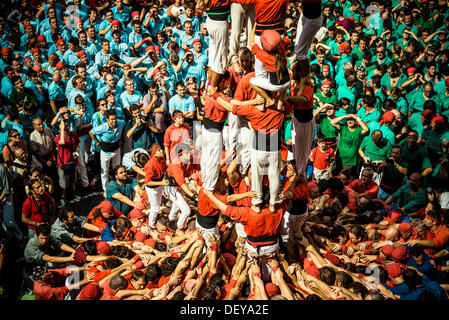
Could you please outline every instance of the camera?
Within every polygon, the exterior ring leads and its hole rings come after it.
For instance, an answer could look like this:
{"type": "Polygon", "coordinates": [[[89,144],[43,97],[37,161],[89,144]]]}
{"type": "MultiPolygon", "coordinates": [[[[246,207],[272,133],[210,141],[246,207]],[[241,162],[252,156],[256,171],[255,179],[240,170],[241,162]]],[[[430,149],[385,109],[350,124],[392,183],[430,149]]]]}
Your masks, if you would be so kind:
{"type": "Polygon", "coordinates": [[[392,165],[394,164],[394,160],[390,158],[388,158],[385,160],[387,164],[392,165]]]}

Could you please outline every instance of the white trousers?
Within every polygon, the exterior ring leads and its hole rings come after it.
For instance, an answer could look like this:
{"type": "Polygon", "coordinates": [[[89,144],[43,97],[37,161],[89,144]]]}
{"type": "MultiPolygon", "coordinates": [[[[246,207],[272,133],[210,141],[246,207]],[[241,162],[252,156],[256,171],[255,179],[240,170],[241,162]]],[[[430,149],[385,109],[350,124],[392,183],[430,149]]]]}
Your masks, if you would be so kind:
{"type": "Polygon", "coordinates": [[[224,74],[227,64],[227,53],[229,45],[229,30],[227,21],[219,21],[213,20],[208,17],[206,21],[206,27],[210,36],[209,49],[208,55],[209,61],[208,65],[211,69],[213,71],[220,74],[224,74]]]}
{"type": "Polygon", "coordinates": [[[254,25],[255,14],[255,10],[254,6],[250,5],[244,5],[236,3],[231,3],[231,22],[232,20],[231,29],[230,42],[229,47],[230,55],[236,55],[240,47],[240,37],[242,32],[243,24],[246,18],[246,39],[249,39],[249,36],[254,25]]]}
{"type": "Polygon", "coordinates": [[[322,25],[323,17],[321,16],[315,19],[309,19],[305,17],[302,13],[298,21],[296,34],[295,45],[295,50],[296,56],[298,60],[304,60],[308,59],[308,51],[313,40],[316,34],[322,25]]]}
{"type": "Polygon", "coordinates": [[[263,179],[264,175],[268,175],[269,182],[270,202],[272,205],[280,203],[279,196],[280,174],[280,159],[281,161],[280,151],[263,151],[252,149],[251,166],[251,178],[252,190],[256,192],[256,197],[252,198],[252,203],[255,205],[262,203],[263,179]]]}
{"type": "Polygon", "coordinates": [[[301,215],[293,215],[286,211],[283,217],[281,225],[280,232],[284,242],[287,242],[287,239],[291,239],[293,242],[295,231],[296,231],[301,229],[308,215],[308,211],[305,213],[301,215]],[[295,230],[293,227],[297,222],[298,226],[295,230]]]}
{"type": "MultiPolygon", "coordinates": [[[[257,78],[264,79],[268,79],[269,76],[267,71],[263,63],[255,56],[254,55],[255,61],[255,77],[257,78]]],[[[256,35],[254,40],[257,45],[261,48],[262,48],[262,45],[260,40],[260,36],[256,35]]]]}
{"type": "Polygon", "coordinates": [[[315,123],[314,119],[306,123],[299,122],[293,115],[292,120],[292,131],[293,153],[295,158],[296,164],[297,174],[304,174],[306,170],[308,160],[310,155],[313,139],[313,135],[315,123]]]}
{"type": "Polygon", "coordinates": [[[163,190],[163,186],[159,186],[151,188],[152,187],[145,186],[146,192],[147,193],[150,205],[149,218],[149,225],[151,228],[155,228],[155,224],[160,210],[161,203],[163,190]]]}
{"type": "Polygon", "coordinates": [[[191,210],[189,206],[185,200],[180,192],[173,186],[165,186],[164,189],[165,194],[167,195],[172,202],[171,210],[168,217],[170,221],[176,220],[178,218],[177,225],[178,229],[184,229],[184,225],[188,217],[190,216],[191,210]],[[179,217],[178,216],[178,211],[182,211],[179,217]]]}
{"type": "Polygon", "coordinates": [[[288,89],[290,86],[291,82],[289,81],[281,85],[275,85],[271,83],[269,78],[261,78],[255,77],[250,79],[250,84],[271,92],[276,92],[288,89]]]}
{"type": "Polygon", "coordinates": [[[108,174],[110,165],[112,164],[112,168],[113,168],[121,164],[121,159],[120,148],[117,148],[115,151],[111,152],[106,152],[102,150],[101,151],[100,155],[101,169],[101,179],[103,190],[106,191],[106,186],[108,182],[108,174]]]}
{"type": "Polygon", "coordinates": [[[201,166],[201,170],[204,181],[204,188],[207,190],[213,191],[218,180],[220,172],[220,165],[222,157],[223,143],[223,139],[222,132],[213,129],[209,130],[203,126],[202,131],[202,149],[201,166]]]}
{"type": "Polygon", "coordinates": [[[314,168],[313,170],[313,174],[316,181],[317,179],[317,181],[325,179],[329,179],[329,171],[326,169],[321,170],[316,168],[314,168]]]}
{"type": "Polygon", "coordinates": [[[242,148],[241,152],[240,167],[240,172],[244,175],[246,174],[249,168],[251,161],[252,150],[253,130],[249,125],[247,120],[239,116],[229,112],[228,119],[228,127],[229,125],[228,134],[228,150],[236,150],[237,143],[240,143],[242,148]]]}
{"type": "Polygon", "coordinates": [[[219,228],[217,224],[214,228],[208,229],[204,228],[198,224],[198,220],[196,220],[196,228],[202,231],[203,232],[203,236],[205,240],[206,247],[209,248],[211,244],[210,241],[207,240],[208,237],[205,235],[210,234],[211,234],[220,239],[220,237],[219,228]]]}

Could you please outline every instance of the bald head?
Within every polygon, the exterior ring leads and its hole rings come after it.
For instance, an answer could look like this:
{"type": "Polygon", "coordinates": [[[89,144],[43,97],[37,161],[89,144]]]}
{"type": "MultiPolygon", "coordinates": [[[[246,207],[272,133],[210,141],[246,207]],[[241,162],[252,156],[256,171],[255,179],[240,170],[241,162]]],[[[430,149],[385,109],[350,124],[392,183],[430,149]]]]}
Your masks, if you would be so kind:
{"type": "Polygon", "coordinates": [[[34,119],[33,119],[32,123],[33,127],[37,132],[42,133],[43,133],[44,129],[43,123],[41,119],[40,118],[36,118],[34,119]]]}
{"type": "Polygon", "coordinates": [[[385,240],[390,241],[397,241],[399,238],[399,232],[395,227],[391,226],[392,227],[389,227],[385,233],[385,240]]]}

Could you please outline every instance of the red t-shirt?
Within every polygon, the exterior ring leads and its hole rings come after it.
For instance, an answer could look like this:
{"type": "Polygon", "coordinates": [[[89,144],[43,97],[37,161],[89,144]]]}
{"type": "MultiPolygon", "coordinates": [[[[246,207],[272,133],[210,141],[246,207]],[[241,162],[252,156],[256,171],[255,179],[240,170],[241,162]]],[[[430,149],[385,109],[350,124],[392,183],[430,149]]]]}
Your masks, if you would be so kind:
{"type": "MultiPolygon", "coordinates": [[[[212,121],[219,123],[224,123],[226,120],[228,116],[228,111],[219,104],[214,98],[209,96],[210,95],[205,95],[204,113],[204,117],[212,121]]],[[[221,98],[230,101],[230,99],[221,95],[220,96],[221,98]]]]}
{"type": "MultiPolygon", "coordinates": [[[[24,215],[31,220],[38,223],[45,222],[49,222],[50,216],[50,205],[52,197],[49,193],[45,192],[44,193],[39,200],[34,197],[35,203],[33,200],[32,196],[29,196],[24,202],[22,206],[22,215],[24,215]],[[36,206],[37,203],[37,208],[36,206]],[[40,209],[40,214],[39,212],[40,209]]],[[[28,228],[32,230],[36,230],[36,227],[28,224],[28,228]]]]}
{"type": "Polygon", "coordinates": [[[238,84],[234,95],[234,99],[241,101],[254,100],[257,96],[257,92],[251,87],[250,80],[251,78],[255,77],[255,72],[251,72],[244,76],[238,84]]]}
{"type": "Polygon", "coordinates": [[[329,167],[330,163],[334,157],[335,151],[334,149],[330,148],[329,147],[327,151],[322,151],[319,147],[315,147],[314,149],[313,147],[310,157],[310,159],[313,163],[314,168],[321,170],[323,170],[329,167]]]}
{"type": "Polygon", "coordinates": [[[67,268],[60,269],[52,269],[51,271],[53,278],[51,285],[46,283],[38,281],[34,281],[33,290],[33,295],[39,300],[64,300],[64,298],[68,292],[68,288],[64,285],[67,275],[68,277],[67,268]]]}
{"type": "MultiPolygon", "coordinates": [[[[231,184],[235,194],[240,194],[245,193],[251,191],[250,185],[249,187],[240,174],[238,180],[235,184],[231,184]]],[[[251,197],[247,197],[245,198],[235,202],[236,207],[237,206],[250,207],[252,206],[251,197]]]]}
{"type": "MultiPolygon", "coordinates": [[[[209,197],[204,194],[204,188],[200,188],[199,192],[198,193],[198,212],[203,216],[214,216],[218,215],[220,211],[217,209],[209,198],[209,197]]],[[[226,197],[225,195],[215,194],[214,194],[218,199],[227,204],[226,197]]]]}
{"type": "Polygon", "coordinates": [[[144,167],[145,177],[145,184],[146,184],[151,181],[156,180],[160,180],[160,179],[164,174],[167,168],[166,162],[164,158],[157,159],[159,158],[151,157],[147,162],[144,167]]]}
{"type": "Polygon", "coordinates": [[[193,163],[193,159],[190,160],[188,164],[185,164],[180,161],[179,162],[181,163],[177,163],[171,162],[167,169],[167,173],[176,180],[177,184],[180,186],[185,183],[185,179],[186,177],[190,177],[195,171],[200,170],[200,168],[199,164],[195,164],[193,163]]]}
{"type": "Polygon", "coordinates": [[[57,135],[55,138],[55,142],[57,146],[57,151],[59,155],[58,157],[57,155],[57,167],[62,169],[61,158],[64,164],[68,162],[73,161],[75,166],[78,164],[78,159],[73,157],[73,152],[75,152],[79,144],[79,140],[78,135],[76,132],[70,132],[70,137],[66,136],[65,143],[64,145],[59,145],[61,134],[57,135]]]}
{"type": "MultiPolygon", "coordinates": [[[[251,49],[252,53],[263,63],[266,70],[270,73],[276,72],[276,59],[273,53],[268,52],[266,51],[255,43],[254,43],[251,49]]],[[[290,39],[288,37],[284,37],[278,50],[280,51],[283,58],[282,60],[283,60],[284,67],[286,67],[286,49],[290,43],[290,39]]]]}
{"type": "Polygon", "coordinates": [[[171,152],[172,150],[177,144],[182,142],[191,137],[191,133],[190,128],[188,124],[184,123],[183,126],[179,127],[175,127],[174,124],[170,125],[167,129],[164,136],[164,146],[169,147],[169,151],[171,152]]]}
{"type": "Polygon", "coordinates": [[[374,199],[377,199],[378,191],[379,191],[379,187],[376,182],[373,181],[366,186],[362,185],[361,179],[358,179],[349,184],[349,188],[353,189],[355,192],[359,194],[366,193],[371,197],[374,199]]]}

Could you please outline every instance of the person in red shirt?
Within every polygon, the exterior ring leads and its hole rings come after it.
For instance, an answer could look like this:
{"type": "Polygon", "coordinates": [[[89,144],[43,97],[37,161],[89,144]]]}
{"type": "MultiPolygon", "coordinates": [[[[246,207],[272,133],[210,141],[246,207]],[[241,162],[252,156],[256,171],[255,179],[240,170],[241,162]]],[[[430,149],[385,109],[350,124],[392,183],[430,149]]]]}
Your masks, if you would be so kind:
{"type": "Polygon", "coordinates": [[[317,139],[318,147],[313,148],[309,158],[313,163],[314,168],[313,173],[314,179],[318,181],[322,179],[328,179],[330,175],[331,167],[331,163],[335,156],[335,150],[331,148],[327,145],[326,138],[320,131],[317,135],[317,139]]]}
{"type": "Polygon", "coordinates": [[[356,180],[349,184],[349,188],[353,189],[357,194],[359,198],[364,195],[369,195],[372,199],[377,199],[378,191],[379,191],[379,187],[376,182],[373,181],[374,172],[372,168],[364,168],[361,174],[361,178],[356,180]]]}
{"type": "MultiPolygon", "coordinates": [[[[252,201],[255,206],[255,210],[259,211],[262,200],[262,184],[264,175],[268,175],[270,194],[270,198],[269,211],[276,212],[275,205],[281,202],[279,199],[280,173],[280,160],[281,136],[280,131],[284,123],[285,115],[290,113],[295,105],[288,103],[282,112],[268,108],[263,112],[251,105],[234,105],[219,97],[215,96],[219,104],[232,113],[244,116],[248,119],[254,131],[252,146],[251,167],[252,174],[251,185],[256,194],[252,201]]],[[[248,102],[253,104],[253,101],[248,102]]]]}
{"type": "MultiPolygon", "coordinates": [[[[245,75],[249,74],[249,73],[254,71],[254,66],[252,62],[252,55],[250,49],[243,47],[238,50],[237,56],[232,59],[236,60],[228,69],[231,75],[230,87],[232,91],[236,93],[236,90],[238,85],[245,75]]],[[[234,6],[234,4],[231,5],[234,6]]]]}
{"type": "MultiPolygon", "coordinates": [[[[201,170],[204,181],[203,185],[205,189],[212,191],[214,190],[220,173],[220,169],[223,147],[223,132],[224,124],[228,116],[228,111],[223,107],[213,98],[206,93],[203,94],[204,102],[204,113],[201,140],[202,145],[201,170]]],[[[230,83],[230,74],[227,70],[220,78],[218,88],[221,92],[228,88],[230,83]]],[[[222,99],[230,100],[230,98],[224,95],[220,95],[222,99]]]]}
{"type": "Polygon", "coordinates": [[[125,216],[121,212],[114,208],[111,202],[107,200],[104,200],[98,205],[93,208],[88,215],[87,219],[87,223],[94,226],[98,228],[98,232],[94,232],[87,229],[87,233],[90,237],[95,236],[99,236],[102,230],[106,227],[109,222],[122,216],[125,216]]]}
{"type": "Polygon", "coordinates": [[[168,127],[165,133],[164,138],[164,142],[166,161],[167,165],[169,165],[171,161],[175,156],[174,148],[178,144],[185,141],[191,137],[191,133],[190,128],[188,124],[184,123],[184,116],[182,112],[178,110],[174,110],[172,116],[173,120],[173,124],[168,127]]]}
{"type": "Polygon", "coordinates": [[[291,96],[287,97],[287,101],[294,104],[294,114],[292,118],[292,136],[293,152],[296,163],[296,167],[298,175],[303,175],[307,167],[308,160],[311,150],[313,139],[313,135],[315,124],[315,120],[313,116],[313,108],[314,102],[313,97],[314,93],[314,89],[312,85],[308,83],[300,92],[300,77],[301,67],[299,62],[295,61],[291,66],[292,76],[291,96]]]}
{"type": "Polygon", "coordinates": [[[51,195],[44,190],[44,186],[42,184],[39,179],[34,179],[29,182],[29,187],[31,194],[24,202],[22,206],[22,222],[28,226],[28,234],[30,239],[33,237],[37,226],[46,223],[52,224],[55,219],[55,213],[56,207],[55,202],[51,195]]]}
{"type": "Polygon", "coordinates": [[[155,224],[160,208],[164,186],[168,186],[168,180],[164,178],[167,167],[164,155],[163,149],[156,143],[155,143],[149,147],[150,157],[144,167],[145,177],[145,189],[148,196],[148,200],[151,204],[148,219],[149,225],[151,228],[155,228],[155,224]]]}
{"type": "Polygon", "coordinates": [[[57,146],[57,163],[59,180],[59,184],[62,190],[61,199],[61,203],[64,207],[67,201],[67,189],[70,188],[74,195],[75,193],[75,171],[78,165],[78,160],[74,153],[77,149],[80,141],[76,132],[70,131],[68,124],[64,121],[60,121],[60,134],[55,137],[55,142],[57,146]],[[70,166],[71,162],[71,170],[66,170],[65,167],[70,166]]]}
{"type": "Polygon", "coordinates": [[[179,209],[181,212],[177,222],[178,232],[184,229],[184,225],[191,212],[190,206],[188,205],[180,191],[181,190],[194,201],[197,201],[198,197],[189,187],[186,178],[188,178],[196,171],[200,169],[198,165],[193,163],[193,159],[191,155],[190,145],[184,143],[180,143],[175,147],[177,155],[170,164],[167,169],[167,173],[169,182],[169,186],[165,186],[164,191],[172,202],[171,210],[169,216],[169,220],[172,221],[176,219],[179,209]]]}
{"type": "Polygon", "coordinates": [[[85,277],[85,278],[77,282],[67,286],[65,284],[67,278],[71,274],[85,270],[86,269],[72,266],[60,269],[52,269],[50,270],[42,266],[37,266],[33,268],[31,277],[34,282],[33,285],[33,295],[36,296],[37,300],[64,300],[68,293],[89,283],[93,278],[93,274],[88,272],[85,277]]]}
{"type": "Polygon", "coordinates": [[[205,195],[211,200],[215,207],[225,215],[244,224],[244,230],[247,235],[246,240],[246,247],[250,253],[258,257],[267,256],[276,251],[279,247],[278,235],[280,231],[281,221],[288,206],[288,202],[284,201],[280,204],[276,211],[272,212],[268,207],[268,193],[265,193],[264,201],[260,212],[254,211],[255,206],[249,207],[237,207],[229,206],[219,199],[210,191],[204,190],[205,195]]]}

